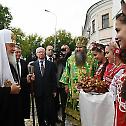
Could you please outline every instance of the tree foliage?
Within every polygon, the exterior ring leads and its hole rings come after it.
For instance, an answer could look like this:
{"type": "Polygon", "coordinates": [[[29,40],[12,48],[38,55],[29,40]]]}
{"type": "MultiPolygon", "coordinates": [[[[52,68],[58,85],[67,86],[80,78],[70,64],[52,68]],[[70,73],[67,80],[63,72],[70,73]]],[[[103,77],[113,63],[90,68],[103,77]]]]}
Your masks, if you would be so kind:
{"type": "Polygon", "coordinates": [[[44,46],[45,47],[48,45],[54,45],[55,41],[55,37],[56,37],[56,47],[58,50],[63,44],[67,44],[71,49],[72,50],[76,49],[75,48],[75,40],[72,38],[71,33],[67,32],[64,30],[59,30],[58,32],[57,30],[56,36],[55,35],[51,36],[50,36],[45,39],[44,46]]]}
{"type": "Polygon", "coordinates": [[[7,7],[3,7],[0,3],[0,29],[7,28],[9,28],[12,18],[13,19],[11,14],[8,8],[7,7]]]}
{"type": "Polygon", "coordinates": [[[11,29],[16,36],[16,41],[17,45],[19,45],[22,49],[22,53],[23,57],[27,58],[30,54],[35,52],[35,49],[39,46],[40,46],[43,41],[43,38],[39,36],[36,34],[28,35],[28,36],[24,33],[23,32],[20,28],[11,28],[11,29]]]}
{"type": "Polygon", "coordinates": [[[13,18],[7,7],[3,7],[0,3],[0,29],[7,28],[11,29],[14,33],[16,36],[16,40],[17,44],[21,46],[22,50],[22,53],[23,57],[27,58],[30,55],[34,53],[36,48],[39,46],[47,47],[45,46],[50,45],[54,45],[55,42],[56,46],[56,49],[59,49],[63,44],[67,44],[71,49],[73,51],[75,49],[76,41],[78,38],[78,37],[73,38],[71,34],[72,33],[67,32],[64,30],[60,30],[56,32],[56,35],[48,36],[50,37],[45,38],[45,40],[44,42],[42,37],[37,35],[38,34],[27,35],[19,28],[14,28],[10,27],[11,20],[13,19],[13,18]]]}

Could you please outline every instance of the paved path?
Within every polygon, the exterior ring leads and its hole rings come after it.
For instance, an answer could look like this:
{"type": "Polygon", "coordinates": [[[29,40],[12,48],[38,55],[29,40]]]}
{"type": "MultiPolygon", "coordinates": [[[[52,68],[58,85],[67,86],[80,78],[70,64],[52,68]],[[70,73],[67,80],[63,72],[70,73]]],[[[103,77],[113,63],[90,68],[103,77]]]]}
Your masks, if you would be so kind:
{"type": "MultiPolygon", "coordinates": [[[[80,126],[77,121],[72,118],[67,116],[66,118],[65,125],[66,126],[80,126]]],[[[32,122],[32,115],[30,119],[25,119],[25,126],[32,126],[33,125],[32,122]]],[[[35,116],[35,126],[39,126],[38,123],[36,113],[35,116]]],[[[62,126],[60,122],[59,124],[55,125],[58,126],[62,126]]]]}
{"type": "MultiPolygon", "coordinates": [[[[32,122],[32,118],[30,119],[26,119],[25,122],[25,126],[32,126],[33,125],[32,122]]],[[[75,126],[71,123],[73,122],[71,122],[67,119],[66,118],[65,125],[66,126],[75,126]]],[[[37,124],[34,126],[39,126],[37,122],[37,119],[35,124],[37,124]]],[[[61,126],[60,122],[59,124],[56,124],[56,126],[61,126]]]]}
{"type": "MultiPolygon", "coordinates": [[[[75,120],[71,117],[68,116],[66,117],[65,126],[80,126],[76,120],[75,120]]],[[[25,119],[25,126],[32,126],[33,125],[32,120],[32,113],[30,119],[25,119]]],[[[36,107],[35,109],[35,126],[39,126],[38,123],[37,118],[36,107]]],[[[61,120],[61,114],[60,113],[62,112],[59,112],[59,117],[61,120]]],[[[61,124],[57,124],[57,126],[61,126],[61,124]]]]}
{"type": "MultiPolygon", "coordinates": [[[[32,122],[33,118],[32,120],[32,114],[30,118],[31,119],[25,119],[25,126],[32,126],[33,124],[33,120],[32,122]]],[[[70,119],[67,117],[66,116],[65,126],[74,126],[72,122],[73,121],[69,121],[72,119],[70,119]]],[[[35,126],[39,126],[38,123],[37,118],[37,114],[35,110],[35,126]]],[[[61,126],[60,122],[58,125],[57,123],[57,126],[61,126]]],[[[59,118],[61,118],[60,115],[59,118]]],[[[76,126],[77,126],[77,125],[76,124],[76,126]]]]}

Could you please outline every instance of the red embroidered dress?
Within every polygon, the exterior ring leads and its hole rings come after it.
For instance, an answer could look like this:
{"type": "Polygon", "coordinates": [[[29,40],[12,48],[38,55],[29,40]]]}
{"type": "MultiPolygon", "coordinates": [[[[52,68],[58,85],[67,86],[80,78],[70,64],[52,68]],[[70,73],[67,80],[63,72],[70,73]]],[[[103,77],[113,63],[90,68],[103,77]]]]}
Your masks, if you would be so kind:
{"type": "Polygon", "coordinates": [[[117,82],[117,94],[116,103],[116,107],[115,122],[115,126],[126,126],[126,101],[121,97],[121,93],[122,85],[124,80],[123,77],[124,79],[124,74],[122,74],[122,75],[117,82]]]}
{"type": "Polygon", "coordinates": [[[103,79],[106,83],[106,84],[108,87],[109,89],[109,85],[111,84],[113,78],[116,73],[116,71],[115,73],[116,65],[115,64],[111,64],[109,63],[106,67],[106,68],[103,79]]]}
{"type": "Polygon", "coordinates": [[[101,80],[102,76],[101,75],[104,64],[100,64],[98,68],[95,73],[94,77],[98,79],[99,80],[101,80]]]}

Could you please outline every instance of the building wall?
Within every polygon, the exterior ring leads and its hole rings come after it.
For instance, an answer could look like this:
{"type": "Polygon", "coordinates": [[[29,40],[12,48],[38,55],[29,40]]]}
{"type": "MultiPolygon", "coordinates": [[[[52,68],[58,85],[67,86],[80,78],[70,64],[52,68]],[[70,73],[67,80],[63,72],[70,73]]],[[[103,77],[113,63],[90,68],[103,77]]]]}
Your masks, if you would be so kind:
{"type": "Polygon", "coordinates": [[[116,36],[115,25],[115,16],[119,13],[121,12],[121,6],[120,1],[122,0],[113,0],[112,11],[112,17],[113,25],[112,36],[113,40],[116,36]]]}
{"type": "Polygon", "coordinates": [[[88,45],[89,47],[90,43],[95,41],[98,42],[105,44],[106,44],[111,40],[112,36],[113,25],[112,16],[112,0],[103,0],[101,1],[100,1],[97,3],[91,6],[88,10],[86,16],[85,24],[83,30],[83,35],[89,38],[89,42],[88,45]],[[102,15],[108,14],[106,13],[109,13],[109,27],[104,29],[102,29],[102,15]],[[92,33],[92,21],[95,20],[95,31],[96,32],[92,33]]]}

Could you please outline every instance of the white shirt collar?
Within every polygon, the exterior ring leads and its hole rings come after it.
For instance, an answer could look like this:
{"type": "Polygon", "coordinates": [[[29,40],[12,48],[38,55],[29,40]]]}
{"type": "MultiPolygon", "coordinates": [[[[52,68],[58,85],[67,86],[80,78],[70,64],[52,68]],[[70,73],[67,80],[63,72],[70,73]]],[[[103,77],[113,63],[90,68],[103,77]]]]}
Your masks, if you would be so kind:
{"type": "Polygon", "coordinates": [[[53,61],[53,57],[48,57],[50,56],[46,55],[47,60],[50,61],[50,58],[52,58],[52,63],[53,61]]]}

